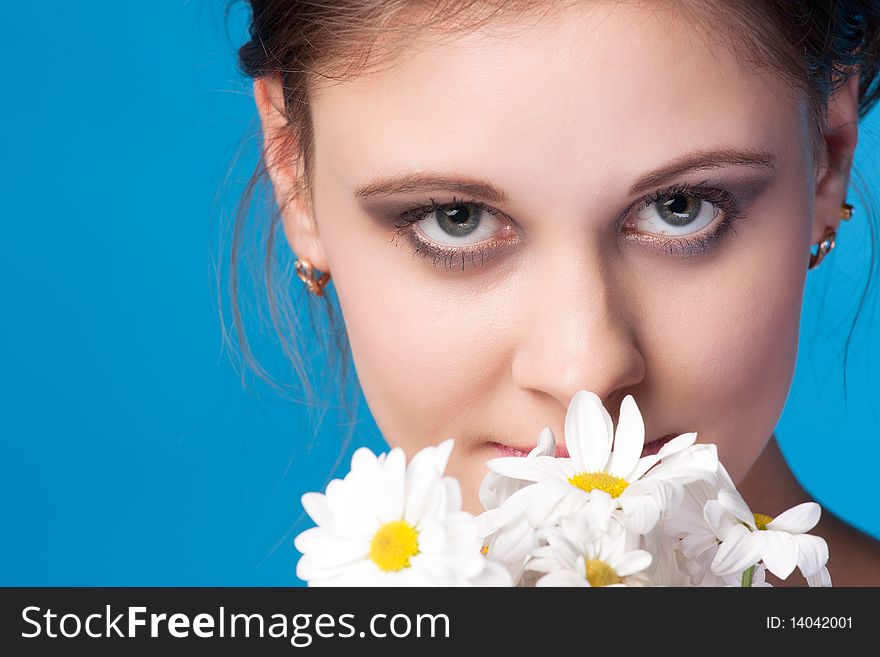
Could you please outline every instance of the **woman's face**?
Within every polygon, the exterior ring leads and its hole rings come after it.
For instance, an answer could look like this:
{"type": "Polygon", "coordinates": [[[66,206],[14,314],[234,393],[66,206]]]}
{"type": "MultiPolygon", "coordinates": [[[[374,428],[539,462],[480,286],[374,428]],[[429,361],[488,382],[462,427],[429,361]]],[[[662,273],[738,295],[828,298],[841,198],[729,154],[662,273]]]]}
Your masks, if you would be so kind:
{"type": "Polygon", "coordinates": [[[296,252],[324,259],[315,266],[330,271],[341,305],[360,382],[374,418],[390,446],[401,446],[409,457],[423,447],[456,438],[447,473],[460,478],[465,510],[480,512],[478,492],[488,459],[508,453],[496,444],[529,451],[546,425],[564,445],[563,421],[571,397],[582,388],[599,394],[616,424],[622,397],[632,393],[646,422],[646,441],[671,433],[698,432],[698,442],[715,443],[733,479],[740,482],[770,437],[787,397],[796,356],[801,301],[813,232],[814,170],[804,103],[773,77],[744,69],[718,36],[704,35],[692,21],[634,5],[587,4],[554,17],[497,20],[481,30],[442,35],[427,33],[405,45],[392,66],[345,83],[327,83],[314,91],[312,112],[315,133],[314,212],[321,252],[307,251],[289,220],[285,228],[296,252]],[[417,223],[403,229],[402,215],[415,207],[417,223]],[[458,204],[432,212],[430,204],[458,204]]]}

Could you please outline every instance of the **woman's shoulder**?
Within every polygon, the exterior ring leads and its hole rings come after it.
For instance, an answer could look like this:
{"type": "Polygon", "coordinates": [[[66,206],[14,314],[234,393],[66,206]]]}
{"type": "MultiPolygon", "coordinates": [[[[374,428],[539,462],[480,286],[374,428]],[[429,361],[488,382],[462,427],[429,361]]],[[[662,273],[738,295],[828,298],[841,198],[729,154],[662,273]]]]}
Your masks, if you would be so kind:
{"type": "Polygon", "coordinates": [[[880,586],[880,541],[855,527],[824,508],[822,517],[812,533],[825,539],[829,549],[829,560],[827,565],[834,586],[880,586]]]}
{"type": "MultiPolygon", "coordinates": [[[[880,586],[880,541],[865,533],[829,511],[823,506],[820,521],[810,533],[824,539],[828,545],[829,555],[827,566],[834,586],[880,586]]],[[[773,516],[804,502],[811,501],[822,502],[812,498],[801,485],[785,460],[779,448],[775,436],[771,436],[766,447],[738,488],[746,501],[753,510],[773,516]]],[[[795,573],[786,580],[781,581],[768,574],[768,581],[775,586],[804,586],[805,582],[795,573]]]]}

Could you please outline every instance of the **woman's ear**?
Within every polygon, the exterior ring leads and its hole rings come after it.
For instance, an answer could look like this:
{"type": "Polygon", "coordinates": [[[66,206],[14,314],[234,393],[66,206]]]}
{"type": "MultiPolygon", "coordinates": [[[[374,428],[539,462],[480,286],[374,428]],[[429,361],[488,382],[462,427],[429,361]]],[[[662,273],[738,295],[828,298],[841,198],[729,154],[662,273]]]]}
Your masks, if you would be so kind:
{"type": "Polygon", "coordinates": [[[822,159],[816,181],[815,203],[811,243],[815,244],[821,241],[827,227],[838,228],[840,221],[840,209],[847,196],[852,162],[858,139],[858,98],[859,74],[854,74],[848,82],[840,88],[829,99],[828,104],[826,128],[823,132],[822,159]]]}
{"type": "Polygon", "coordinates": [[[296,194],[302,173],[298,166],[298,158],[294,157],[298,147],[298,136],[287,122],[280,76],[274,74],[254,80],[254,96],[263,130],[263,154],[283,223],[284,233],[291,248],[298,257],[308,258],[314,268],[324,271],[328,269],[326,255],[318,234],[316,224],[307,203],[296,194]]]}

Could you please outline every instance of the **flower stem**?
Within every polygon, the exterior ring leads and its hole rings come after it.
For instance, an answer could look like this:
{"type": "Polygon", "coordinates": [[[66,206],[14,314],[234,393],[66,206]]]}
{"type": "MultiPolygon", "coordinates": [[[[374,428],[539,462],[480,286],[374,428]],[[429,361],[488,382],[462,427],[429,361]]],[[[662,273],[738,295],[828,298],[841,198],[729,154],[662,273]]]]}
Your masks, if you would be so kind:
{"type": "Polygon", "coordinates": [[[741,583],[741,587],[752,587],[752,581],[755,568],[754,564],[742,573],[741,583]]]}

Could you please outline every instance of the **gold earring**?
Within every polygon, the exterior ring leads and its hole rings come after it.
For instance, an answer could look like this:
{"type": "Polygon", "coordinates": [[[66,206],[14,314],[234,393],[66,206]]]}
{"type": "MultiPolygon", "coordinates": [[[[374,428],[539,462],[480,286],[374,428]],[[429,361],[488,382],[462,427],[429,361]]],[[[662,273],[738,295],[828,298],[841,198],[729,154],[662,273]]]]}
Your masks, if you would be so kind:
{"type": "Polygon", "coordinates": [[[814,269],[822,260],[835,246],[836,230],[831,227],[827,227],[822,239],[818,245],[818,249],[816,254],[810,254],[810,261],[808,269],[814,269]]]}
{"type": "Polygon", "coordinates": [[[294,264],[297,275],[306,285],[309,291],[317,296],[324,296],[324,288],[331,276],[329,272],[326,272],[318,278],[315,277],[315,271],[310,261],[306,258],[299,258],[295,260],[294,264]]]}
{"type": "MultiPolygon", "coordinates": [[[[808,269],[814,269],[822,260],[834,247],[836,243],[836,230],[831,227],[826,228],[822,239],[818,245],[818,249],[816,254],[810,254],[810,260],[808,269]]],[[[841,220],[850,220],[853,215],[853,206],[845,201],[841,207],[839,216],[841,220]]]]}

